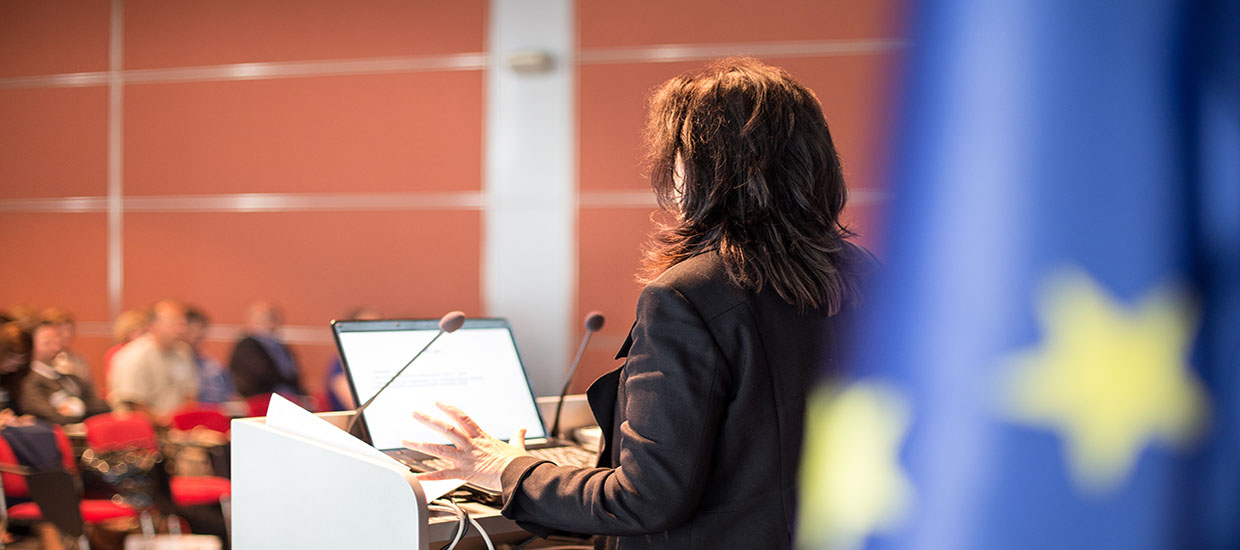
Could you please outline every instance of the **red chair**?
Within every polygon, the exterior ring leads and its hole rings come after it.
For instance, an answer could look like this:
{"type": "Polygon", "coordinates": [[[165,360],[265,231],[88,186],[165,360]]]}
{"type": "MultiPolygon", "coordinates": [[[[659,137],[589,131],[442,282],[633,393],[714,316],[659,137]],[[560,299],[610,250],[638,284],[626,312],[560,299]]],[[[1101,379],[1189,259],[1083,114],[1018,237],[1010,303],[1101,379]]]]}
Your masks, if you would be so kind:
{"type": "MultiPolygon", "coordinates": [[[[171,482],[173,495],[178,495],[177,502],[183,505],[197,505],[218,503],[221,495],[230,494],[231,488],[229,479],[215,476],[173,476],[171,482]]],[[[216,409],[203,407],[194,407],[180,412],[173,416],[171,425],[178,430],[188,431],[200,426],[226,435],[230,433],[231,419],[216,409]]]]}
{"type": "MultiPolygon", "coordinates": [[[[153,426],[141,414],[107,413],[94,416],[85,420],[88,444],[98,450],[106,450],[136,448],[158,451],[157,437],[153,426]]],[[[231,493],[231,485],[228,479],[212,476],[172,476],[170,482],[173,501],[180,506],[191,506],[204,504],[219,503],[220,497],[231,493]]]]}
{"type": "MultiPolygon", "coordinates": [[[[14,467],[0,470],[0,481],[3,485],[5,495],[12,497],[27,498],[29,494],[25,476],[15,471],[21,468],[14,452],[3,437],[0,437],[0,465],[14,467]]],[[[53,432],[64,463],[64,469],[72,473],[76,473],[76,462],[70,442],[60,426],[52,426],[53,432]]]]}
{"type": "Polygon", "coordinates": [[[87,442],[91,447],[101,451],[134,448],[158,451],[158,441],[154,428],[146,418],[140,414],[115,412],[102,414],[85,419],[87,442]]]}
{"type": "Polygon", "coordinates": [[[271,399],[273,394],[268,393],[266,394],[260,394],[252,396],[246,399],[247,404],[249,408],[249,412],[248,416],[253,417],[265,417],[271,399]]]}
{"type": "Polygon", "coordinates": [[[231,424],[231,419],[214,408],[194,407],[182,411],[174,415],[172,419],[172,426],[178,430],[188,431],[196,427],[201,426],[223,434],[230,434],[231,424]]]}
{"type": "Polygon", "coordinates": [[[113,519],[139,516],[139,512],[131,508],[115,503],[110,500],[81,499],[73,476],[76,472],[76,462],[69,440],[59,426],[52,427],[63,460],[64,470],[38,472],[25,475],[16,472],[23,469],[6,439],[0,436],[0,478],[3,482],[5,495],[11,498],[30,498],[34,500],[12,506],[7,510],[10,520],[34,522],[50,521],[67,537],[78,538],[83,536],[82,524],[93,525],[113,519]]]}
{"type": "MultiPolygon", "coordinates": [[[[274,394],[270,393],[258,394],[245,399],[249,409],[248,414],[249,417],[263,417],[267,415],[267,409],[274,394]]],[[[280,395],[291,402],[298,405],[307,410],[312,411],[326,412],[321,409],[325,405],[326,401],[311,395],[300,395],[281,393],[280,395]]]]}
{"type": "Polygon", "coordinates": [[[192,506],[212,504],[219,505],[221,497],[231,494],[231,484],[229,479],[215,476],[172,476],[170,482],[172,492],[175,503],[180,506],[192,506]]]}

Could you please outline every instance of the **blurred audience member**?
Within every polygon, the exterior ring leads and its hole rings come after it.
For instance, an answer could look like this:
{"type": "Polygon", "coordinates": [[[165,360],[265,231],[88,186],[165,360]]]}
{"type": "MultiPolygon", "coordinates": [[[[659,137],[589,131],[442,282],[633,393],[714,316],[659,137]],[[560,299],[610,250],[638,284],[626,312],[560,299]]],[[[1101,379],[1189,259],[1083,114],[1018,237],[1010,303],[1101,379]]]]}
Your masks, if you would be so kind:
{"type": "MultiPolygon", "coordinates": [[[[349,386],[348,381],[343,371],[341,359],[337,356],[329,363],[325,377],[326,383],[327,410],[351,410],[356,407],[349,386]]],[[[361,307],[349,312],[342,320],[370,320],[382,318],[377,310],[367,307],[361,307]]]]}
{"type": "Polygon", "coordinates": [[[52,365],[63,352],[60,323],[47,319],[36,326],[32,334],[32,350],[30,368],[21,385],[19,408],[22,412],[56,424],[67,424],[81,422],[84,418],[109,411],[107,404],[97,396],[90,381],[74,375],[60,372],[52,365]]]}
{"type": "Polygon", "coordinates": [[[22,330],[28,334],[41,319],[39,310],[31,306],[22,304],[14,307],[8,312],[13,321],[17,322],[22,330]]]}
{"type": "Polygon", "coordinates": [[[185,342],[187,328],[185,307],[177,301],[163,300],[153,305],[146,332],[125,346],[115,354],[108,377],[108,400],[117,410],[134,410],[148,413],[155,420],[161,422],[182,405],[195,401],[198,391],[198,380],[191,350],[185,342]]]}
{"type": "Polygon", "coordinates": [[[75,320],[72,313],[63,309],[54,307],[45,309],[42,314],[43,322],[53,324],[59,332],[62,351],[56,356],[52,365],[56,370],[64,374],[71,374],[85,381],[92,382],[93,377],[89,364],[78,354],[73,349],[73,344],[76,334],[75,320]]]}
{"type": "Polygon", "coordinates": [[[0,325],[0,410],[13,409],[20,396],[22,379],[29,373],[30,353],[32,345],[29,333],[23,331],[19,323],[14,320],[0,325]]]}
{"type": "MultiPolygon", "coordinates": [[[[0,325],[0,389],[0,423],[0,434],[13,448],[16,441],[21,440],[24,452],[14,458],[20,460],[34,456],[56,458],[56,462],[60,463],[60,451],[52,431],[47,426],[36,424],[30,415],[17,416],[11,405],[10,396],[15,395],[23,376],[28,373],[31,342],[30,333],[23,331],[18,322],[9,321],[0,325]]],[[[44,548],[60,548],[61,536],[50,523],[38,523],[34,527],[41,537],[44,548]]],[[[5,544],[13,543],[14,539],[7,530],[0,530],[0,539],[5,544]]],[[[26,462],[25,466],[35,466],[26,462]]]]}
{"type": "Polygon", "coordinates": [[[199,387],[197,400],[203,403],[222,403],[238,398],[235,386],[230,372],[216,359],[203,353],[201,349],[201,344],[205,339],[210,319],[201,311],[192,307],[187,310],[187,335],[186,340],[191,350],[198,375],[199,387]]]}
{"type": "Polygon", "coordinates": [[[112,360],[115,354],[127,344],[140,336],[146,331],[149,320],[149,313],[135,310],[128,310],[120,313],[112,323],[112,333],[114,345],[105,353],[104,363],[105,367],[105,380],[111,370],[112,360]]]}
{"type": "Polygon", "coordinates": [[[279,338],[278,330],[282,323],[282,314],[279,308],[269,302],[259,301],[248,307],[246,318],[246,335],[235,345],[229,366],[240,394],[245,397],[274,393],[278,393],[290,396],[301,396],[305,394],[300,382],[297,362],[292,352],[279,338]]]}

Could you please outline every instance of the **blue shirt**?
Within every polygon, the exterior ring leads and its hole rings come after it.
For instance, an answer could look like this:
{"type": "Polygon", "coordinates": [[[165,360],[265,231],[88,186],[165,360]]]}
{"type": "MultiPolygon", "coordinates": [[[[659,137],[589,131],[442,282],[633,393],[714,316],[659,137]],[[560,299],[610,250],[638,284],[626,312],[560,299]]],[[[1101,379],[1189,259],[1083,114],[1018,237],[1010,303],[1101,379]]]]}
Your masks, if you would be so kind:
{"type": "Polygon", "coordinates": [[[219,403],[227,401],[233,398],[237,392],[231,373],[218,361],[211,357],[195,353],[195,362],[199,377],[199,388],[198,401],[205,403],[219,403]]]}

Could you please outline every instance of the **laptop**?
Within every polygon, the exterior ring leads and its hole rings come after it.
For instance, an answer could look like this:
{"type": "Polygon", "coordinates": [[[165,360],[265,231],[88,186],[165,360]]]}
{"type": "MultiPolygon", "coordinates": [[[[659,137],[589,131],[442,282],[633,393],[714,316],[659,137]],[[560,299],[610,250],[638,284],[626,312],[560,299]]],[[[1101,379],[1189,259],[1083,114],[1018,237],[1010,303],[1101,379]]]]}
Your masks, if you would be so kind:
{"type": "MultiPolygon", "coordinates": [[[[506,440],[520,428],[526,428],[526,444],[528,452],[561,465],[592,466],[596,463],[595,455],[567,441],[551,438],[541,416],[507,319],[495,318],[469,318],[456,332],[444,334],[369,406],[357,423],[363,440],[418,472],[450,468],[450,463],[403,448],[402,439],[450,444],[447,438],[414,420],[411,413],[416,410],[447,418],[434,404],[438,400],[459,407],[490,435],[506,440]]],[[[438,319],[406,320],[332,321],[331,327],[354,402],[365,403],[438,332],[438,319]]],[[[477,491],[495,497],[495,492],[472,486],[477,491]]]]}

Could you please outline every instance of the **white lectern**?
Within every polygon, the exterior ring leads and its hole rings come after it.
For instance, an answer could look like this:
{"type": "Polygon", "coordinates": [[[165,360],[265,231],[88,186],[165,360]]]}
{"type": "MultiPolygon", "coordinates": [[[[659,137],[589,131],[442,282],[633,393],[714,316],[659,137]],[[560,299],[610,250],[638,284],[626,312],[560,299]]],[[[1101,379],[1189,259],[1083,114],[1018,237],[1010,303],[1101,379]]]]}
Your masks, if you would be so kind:
{"type": "MultiPolygon", "coordinates": [[[[232,421],[232,477],[231,520],[232,546],[235,550],[381,548],[426,550],[430,544],[450,540],[458,526],[454,515],[432,515],[427,509],[425,495],[414,475],[405,467],[343,450],[266,425],[265,418],[245,418],[232,421]]],[[[496,540],[521,540],[530,536],[492,507],[476,503],[459,504],[496,540]]],[[[561,424],[567,431],[594,421],[583,395],[572,395],[566,400],[561,424]]],[[[314,415],[343,430],[353,412],[317,413],[314,415]]],[[[545,419],[554,414],[557,397],[538,398],[539,409],[545,419]]],[[[478,546],[467,539],[461,547],[478,546]]]]}
{"type": "Polygon", "coordinates": [[[408,469],[336,449],[296,435],[268,427],[262,418],[235,420],[232,424],[232,547],[238,550],[289,548],[306,549],[381,548],[424,550],[428,548],[428,514],[425,498],[418,481],[408,469]]]}

